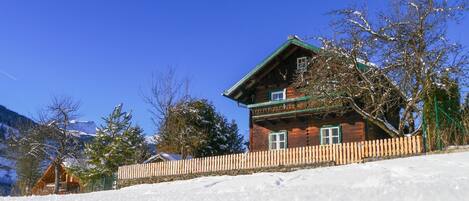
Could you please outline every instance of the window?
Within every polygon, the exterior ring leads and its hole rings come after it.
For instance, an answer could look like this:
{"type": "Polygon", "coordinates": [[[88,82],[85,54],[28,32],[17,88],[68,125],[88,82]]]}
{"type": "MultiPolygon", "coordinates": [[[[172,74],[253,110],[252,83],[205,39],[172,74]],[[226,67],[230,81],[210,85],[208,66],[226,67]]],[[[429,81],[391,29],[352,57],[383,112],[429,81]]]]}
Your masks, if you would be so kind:
{"type": "Polygon", "coordinates": [[[272,132],[269,136],[269,149],[271,150],[286,149],[287,145],[287,133],[286,131],[282,131],[280,132],[272,132]]]}
{"type": "Polygon", "coordinates": [[[329,127],[321,128],[321,144],[326,145],[331,144],[335,144],[340,143],[341,139],[340,138],[340,127],[338,126],[334,126],[336,127],[329,127]]]}
{"type": "Polygon", "coordinates": [[[306,72],[309,62],[309,58],[307,57],[301,57],[297,58],[297,72],[301,74],[306,72]]]}
{"type": "Polygon", "coordinates": [[[271,101],[278,101],[286,99],[286,89],[281,90],[272,92],[271,93],[271,101]]]}

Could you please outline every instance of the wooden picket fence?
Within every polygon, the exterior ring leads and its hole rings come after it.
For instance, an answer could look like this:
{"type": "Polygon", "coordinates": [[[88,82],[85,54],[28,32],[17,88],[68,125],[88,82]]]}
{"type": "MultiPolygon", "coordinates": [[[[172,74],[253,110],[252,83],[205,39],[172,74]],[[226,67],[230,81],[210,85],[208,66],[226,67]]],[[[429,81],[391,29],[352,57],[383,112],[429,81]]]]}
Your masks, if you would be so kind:
{"type": "Polygon", "coordinates": [[[413,155],[418,154],[422,152],[422,141],[420,136],[413,136],[411,137],[405,137],[388,139],[326,145],[291,148],[282,150],[264,151],[235,154],[182,160],[176,161],[169,161],[146,164],[138,164],[119,167],[118,174],[118,179],[122,180],[177,175],[206,173],[235,170],[252,169],[269,168],[283,166],[295,166],[331,162],[335,162],[336,165],[340,165],[363,162],[365,158],[370,158],[391,157],[413,155]]]}

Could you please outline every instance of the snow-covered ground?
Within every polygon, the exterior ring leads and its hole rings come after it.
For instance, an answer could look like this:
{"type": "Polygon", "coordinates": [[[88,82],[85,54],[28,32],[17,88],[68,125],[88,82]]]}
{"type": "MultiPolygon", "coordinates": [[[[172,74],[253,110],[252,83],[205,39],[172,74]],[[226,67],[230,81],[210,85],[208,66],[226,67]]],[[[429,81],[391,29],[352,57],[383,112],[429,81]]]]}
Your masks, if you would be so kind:
{"type": "Polygon", "coordinates": [[[195,201],[202,200],[206,201],[231,200],[235,201],[250,200],[270,200],[293,201],[299,200],[366,201],[430,201],[434,200],[455,201],[469,200],[469,152],[423,156],[333,167],[322,168],[283,173],[260,173],[251,175],[206,177],[189,180],[147,185],[141,185],[125,188],[119,190],[76,195],[15,198],[4,198],[4,201],[92,201],[153,201],[164,200],[179,201],[188,200],[195,201]]]}

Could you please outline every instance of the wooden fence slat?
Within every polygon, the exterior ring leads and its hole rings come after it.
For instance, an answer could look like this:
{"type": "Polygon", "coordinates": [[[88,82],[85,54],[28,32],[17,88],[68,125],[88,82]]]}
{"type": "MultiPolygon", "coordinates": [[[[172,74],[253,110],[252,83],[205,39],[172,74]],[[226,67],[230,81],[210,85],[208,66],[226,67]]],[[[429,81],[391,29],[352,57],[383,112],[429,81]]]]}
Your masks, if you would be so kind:
{"type": "Polygon", "coordinates": [[[360,142],[358,144],[359,152],[358,150],[359,155],[358,159],[359,161],[357,162],[362,163],[363,161],[363,155],[364,151],[363,148],[363,144],[364,143],[360,142]]]}
{"type": "Polygon", "coordinates": [[[403,140],[404,138],[404,143],[403,141],[404,145],[404,154],[407,155],[408,153],[408,137],[404,137],[403,140]]]}
{"type": "Polygon", "coordinates": [[[343,149],[343,143],[341,144],[339,144],[339,165],[345,164],[343,162],[343,152],[344,154],[343,149]]]}
{"type": "Polygon", "coordinates": [[[421,143],[422,141],[420,136],[418,136],[416,137],[417,145],[417,153],[421,153],[422,151],[421,143]]]}
{"type": "Polygon", "coordinates": [[[380,139],[378,141],[379,145],[378,148],[379,152],[378,150],[378,155],[379,157],[383,157],[384,156],[383,149],[384,151],[383,146],[383,141],[384,140],[380,139]]]}
{"type": "Polygon", "coordinates": [[[389,152],[389,144],[388,139],[384,139],[384,156],[389,156],[390,155],[389,152]]]}
{"type": "Polygon", "coordinates": [[[357,151],[357,144],[354,142],[351,143],[352,147],[352,150],[351,148],[352,154],[352,163],[356,163],[357,161],[358,154],[357,151]]]}

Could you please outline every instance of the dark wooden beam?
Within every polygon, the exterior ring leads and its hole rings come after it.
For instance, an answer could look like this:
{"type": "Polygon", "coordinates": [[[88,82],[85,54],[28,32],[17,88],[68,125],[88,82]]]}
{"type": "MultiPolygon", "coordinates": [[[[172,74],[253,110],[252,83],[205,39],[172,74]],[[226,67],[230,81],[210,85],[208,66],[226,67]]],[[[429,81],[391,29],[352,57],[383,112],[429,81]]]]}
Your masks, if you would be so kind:
{"type": "Polygon", "coordinates": [[[266,69],[263,73],[255,77],[259,80],[263,78],[263,77],[269,73],[274,69],[283,61],[296,51],[298,48],[299,47],[295,46],[289,50],[283,57],[279,58],[275,58],[275,62],[271,67],[266,69]]]}
{"type": "Polygon", "coordinates": [[[283,123],[288,124],[290,121],[290,119],[288,118],[282,118],[279,120],[283,123]]]}
{"type": "Polygon", "coordinates": [[[278,123],[273,119],[267,119],[267,122],[272,125],[276,125],[278,123]]]}

